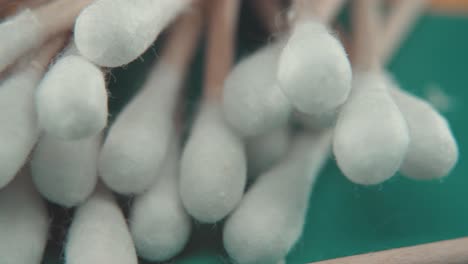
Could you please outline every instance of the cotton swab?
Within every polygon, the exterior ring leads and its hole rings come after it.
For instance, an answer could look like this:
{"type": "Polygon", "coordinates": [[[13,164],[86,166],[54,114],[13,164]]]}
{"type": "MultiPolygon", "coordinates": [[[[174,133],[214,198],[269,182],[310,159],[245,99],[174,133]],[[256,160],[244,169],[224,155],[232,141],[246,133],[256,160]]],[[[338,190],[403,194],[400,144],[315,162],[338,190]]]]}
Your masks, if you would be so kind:
{"type": "MultiPolygon", "coordinates": [[[[280,36],[274,43],[270,43],[240,61],[229,74],[226,80],[223,93],[223,109],[226,119],[233,129],[245,137],[259,137],[279,127],[285,126],[292,111],[292,106],[281,90],[277,83],[276,74],[277,63],[280,51],[284,45],[284,37],[280,36]]],[[[286,25],[285,19],[277,19],[282,10],[279,1],[263,0],[256,0],[252,2],[263,23],[271,35],[280,32],[286,25]]]]}
{"type": "Polygon", "coordinates": [[[340,113],[334,131],[333,151],[339,167],[347,178],[356,183],[366,185],[379,184],[394,175],[399,168],[407,151],[409,142],[409,133],[403,116],[388,92],[384,76],[381,72],[380,63],[378,58],[377,27],[378,20],[377,15],[379,1],[371,0],[356,0],[353,4],[355,32],[354,73],[353,88],[350,96],[340,113]]]}
{"type": "Polygon", "coordinates": [[[150,261],[165,261],[177,255],[185,246],[189,238],[192,226],[190,217],[185,211],[180,199],[178,186],[179,180],[179,148],[177,139],[174,139],[159,173],[161,175],[154,185],[147,192],[136,198],[131,210],[130,225],[131,230],[138,254],[142,257],[150,261]]]}
{"type": "Polygon", "coordinates": [[[124,217],[113,196],[107,190],[100,186],[91,197],[76,210],[72,223],[68,232],[68,237],[65,246],[65,263],[72,264],[107,263],[118,264],[137,264],[138,261],[133,242],[124,217]]]}
{"type": "Polygon", "coordinates": [[[172,119],[177,99],[186,70],[195,50],[201,28],[201,16],[196,11],[185,15],[176,25],[173,32],[170,36],[162,55],[161,60],[150,73],[149,78],[142,89],[117,117],[108,134],[99,158],[99,169],[101,177],[106,185],[113,190],[122,194],[134,194],[141,193],[149,188],[155,179],[168,147],[171,136],[174,132],[172,124],[172,119]]]}
{"type": "Polygon", "coordinates": [[[276,68],[279,54],[283,45],[281,39],[278,43],[270,44],[262,48],[251,55],[241,60],[234,68],[226,79],[223,96],[223,109],[226,119],[233,128],[239,133],[244,136],[258,136],[278,127],[284,126],[287,122],[292,111],[292,105],[277,84],[276,75],[276,68]]]}
{"type": "Polygon", "coordinates": [[[297,20],[294,25],[290,36],[279,58],[277,74],[278,82],[284,93],[298,111],[309,114],[316,115],[333,111],[343,104],[347,98],[351,88],[351,80],[352,76],[349,61],[341,44],[334,36],[330,34],[326,26],[337,10],[343,4],[344,0],[324,0],[320,1],[300,0],[294,0],[294,10],[297,14],[297,20]]]}
{"type": "Polygon", "coordinates": [[[22,169],[12,182],[0,191],[0,263],[17,264],[37,264],[41,263],[48,237],[49,219],[45,203],[33,187],[27,167],[22,169]]]}
{"type": "Polygon", "coordinates": [[[316,134],[309,134],[305,132],[295,138],[290,150],[286,157],[273,168],[259,177],[246,194],[242,201],[225,223],[223,234],[224,247],[235,263],[243,264],[258,263],[275,263],[284,258],[300,237],[304,224],[310,194],[318,174],[329,154],[331,133],[323,132],[316,134]]]}
{"type": "Polygon", "coordinates": [[[287,151],[290,145],[290,130],[289,126],[283,126],[265,134],[246,139],[246,146],[248,162],[248,168],[249,174],[255,177],[269,168],[283,157],[287,151]]]}
{"type": "Polygon", "coordinates": [[[451,131],[447,120],[441,115],[428,103],[400,89],[395,82],[389,81],[388,86],[391,94],[407,122],[409,133],[411,139],[408,150],[400,169],[403,174],[411,178],[424,180],[429,179],[440,178],[448,175],[457,162],[459,153],[456,141],[451,131]]]}
{"type": "Polygon", "coordinates": [[[15,69],[13,73],[0,84],[0,121],[2,125],[2,129],[0,129],[0,144],[2,147],[0,150],[0,188],[6,185],[14,176],[25,162],[36,141],[39,134],[34,106],[34,95],[35,89],[41,78],[50,60],[63,45],[64,38],[58,38],[45,45],[36,56],[28,65],[15,69]]]}
{"type": "Polygon", "coordinates": [[[72,42],[65,52],[50,69],[46,74],[38,87],[36,95],[36,107],[38,115],[39,126],[48,134],[64,140],[76,140],[97,135],[106,126],[108,113],[107,104],[107,94],[105,81],[103,72],[97,67],[83,58],[79,56],[72,42]]]}
{"type": "Polygon", "coordinates": [[[13,63],[21,56],[30,50],[38,47],[52,37],[60,33],[63,33],[71,28],[79,12],[93,0],[86,0],[76,1],[70,0],[56,0],[32,10],[28,9],[9,19],[0,24],[0,35],[2,39],[0,43],[0,72],[13,63]]]}
{"type": "Polygon", "coordinates": [[[182,154],[181,163],[180,193],[185,208],[192,217],[201,222],[212,223],[220,220],[233,210],[242,197],[246,180],[246,159],[242,139],[232,132],[225,122],[221,110],[222,89],[224,80],[229,71],[233,57],[233,49],[239,0],[217,0],[211,2],[209,30],[208,36],[204,86],[204,100],[182,154]]]}
{"type": "Polygon", "coordinates": [[[189,6],[191,0],[135,0],[131,1],[123,0],[97,0],[80,14],[76,22],[75,29],[75,42],[81,54],[96,64],[105,67],[117,67],[129,63],[137,58],[150,47],[162,30],[180,13],[189,6]]]}
{"type": "Polygon", "coordinates": [[[35,185],[38,190],[47,200],[66,207],[71,207],[81,203],[90,196],[94,189],[97,179],[97,159],[101,141],[100,135],[96,135],[85,139],[69,141],[61,140],[47,134],[44,134],[40,139],[33,153],[31,163],[31,171],[35,185]]]}
{"type": "MultiPolygon", "coordinates": [[[[408,127],[409,134],[411,139],[408,150],[400,170],[406,176],[416,179],[428,179],[439,178],[448,175],[455,165],[458,159],[458,147],[447,120],[441,115],[429,104],[423,100],[412,95],[399,88],[397,83],[389,77],[387,79],[390,93],[406,120],[408,127]]],[[[380,56],[383,62],[389,61],[390,57],[401,42],[418,15],[421,11],[426,1],[401,1],[390,13],[386,20],[382,35],[383,41],[380,51],[380,56]]]]}

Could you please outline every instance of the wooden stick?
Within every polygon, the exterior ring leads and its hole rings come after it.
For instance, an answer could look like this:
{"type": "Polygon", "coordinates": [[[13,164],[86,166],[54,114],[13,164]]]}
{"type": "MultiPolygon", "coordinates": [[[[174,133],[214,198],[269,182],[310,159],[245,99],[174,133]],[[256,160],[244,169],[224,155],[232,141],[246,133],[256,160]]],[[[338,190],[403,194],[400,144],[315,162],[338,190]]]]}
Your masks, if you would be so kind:
{"type": "Polygon", "coordinates": [[[206,50],[206,57],[204,79],[204,98],[211,100],[221,100],[222,92],[224,81],[230,70],[232,65],[235,51],[236,34],[238,14],[240,0],[211,0],[207,41],[206,50]]]}
{"type": "Polygon", "coordinates": [[[408,247],[400,248],[365,254],[318,262],[314,262],[314,264],[404,264],[464,264],[468,263],[468,238],[458,238],[460,239],[455,239],[408,247]]]}
{"type": "Polygon", "coordinates": [[[380,20],[378,15],[380,0],[354,0],[352,7],[353,14],[352,18],[353,32],[353,44],[354,66],[362,70],[368,71],[380,68],[380,61],[378,55],[380,42],[378,42],[380,26],[380,20]]]}
{"type": "Polygon", "coordinates": [[[36,8],[45,3],[49,1],[50,0],[0,0],[0,18],[8,16],[16,13],[23,8],[36,8]]]}
{"type": "Polygon", "coordinates": [[[199,3],[195,2],[190,10],[186,11],[188,14],[182,14],[175,24],[171,29],[162,52],[161,59],[177,69],[177,71],[183,74],[185,73],[196,47],[199,40],[200,33],[202,26],[202,19],[203,19],[199,3]]]}
{"type": "Polygon", "coordinates": [[[34,53],[34,56],[30,63],[31,66],[36,68],[43,73],[47,70],[49,64],[58,52],[63,48],[68,36],[68,35],[64,34],[56,37],[45,44],[34,53]]]}
{"type": "Polygon", "coordinates": [[[45,29],[45,34],[50,37],[62,32],[69,30],[74,24],[76,18],[82,10],[92,2],[95,0],[56,0],[52,2],[40,7],[34,11],[36,16],[45,29]]]}
{"type": "Polygon", "coordinates": [[[412,26],[416,21],[420,14],[424,9],[428,1],[426,0],[416,0],[404,1],[405,0],[396,2],[385,21],[382,32],[383,32],[382,37],[383,40],[380,46],[379,55],[383,63],[388,62],[403,40],[409,32],[412,26]]]}

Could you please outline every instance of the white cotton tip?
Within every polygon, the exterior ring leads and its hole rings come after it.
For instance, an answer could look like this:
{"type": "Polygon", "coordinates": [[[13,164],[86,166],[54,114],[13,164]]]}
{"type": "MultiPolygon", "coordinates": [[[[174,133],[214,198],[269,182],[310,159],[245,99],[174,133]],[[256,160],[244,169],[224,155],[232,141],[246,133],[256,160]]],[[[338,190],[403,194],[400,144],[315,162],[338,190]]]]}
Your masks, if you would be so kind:
{"type": "Polygon", "coordinates": [[[67,240],[65,246],[65,264],[113,263],[114,264],[137,264],[138,261],[133,242],[124,217],[120,209],[111,194],[102,187],[98,187],[95,193],[83,204],[78,207],[69,230],[67,240]]]}
{"type": "Polygon", "coordinates": [[[0,25],[0,34],[1,38],[0,45],[0,73],[6,68],[11,65],[19,58],[30,50],[39,46],[44,41],[43,28],[32,11],[28,9],[11,18],[4,20],[0,25]]]}
{"type": "Polygon", "coordinates": [[[294,27],[291,35],[281,54],[279,59],[277,75],[280,86],[286,95],[298,111],[309,114],[318,115],[336,110],[339,106],[343,104],[348,97],[351,87],[352,74],[350,64],[344,49],[338,39],[331,35],[323,24],[310,20],[308,21],[298,22],[294,27]]]}
{"type": "Polygon", "coordinates": [[[191,234],[191,219],[185,211],[179,196],[179,159],[178,146],[173,142],[163,165],[160,171],[160,177],[150,190],[136,198],[132,208],[130,219],[130,227],[136,247],[139,256],[150,261],[164,261],[170,259],[182,251],[186,244],[191,234]]]}
{"type": "Polygon", "coordinates": [[[180,192],[184,206],[190,215],[200,222],[213,223],[222,219],[234,209],[242,197],[246,181],[246,157],[243,142],[229,128],[223,119],[220,107],[215,103],[209,102],[202,106],[182,155],[181,166],[180,192]]]}
{"type": "Polygon", "coordinates": [[[353,89],[349,99],[343,107],[336,123],[333,146],[333,150],[339,167],[346,177],[355,183],[366,185],[379,184],[393,176],[400,167],[407,151],[410,140],[406,122],[402,114],[388,92],[385,80],[381,73],[356,73],[353,82],[353,89]]]}
{"type": "Polygon", "coordinates": [[[232,127],[244,136],[252,136],[259,135],[286,124],[292,110],[292,106],[277,83],[276,76],[276,71],[277,61],[281,45],[279,44],[273,44],[265,47],[244,59],[236,65],[229,75],[225,83],[223,98],[223,109],[227,120],[232,127]]]}
{"type": "Polygon", "coordinates": [[[36,103],[39,125],[46,133],[59,138],[69,140],[75,140],[96,135],[106,126],[108,113],[107,106],[107,94],[104,76],[101,70],[80,56],[66,56],[59,59],[47,73],[38,88],[36,96],[36,103]]]}
{"type": "Polygon", "coordinates": [[[247,150],[248,166],[249,175],[250,174],[255,177],[260,173],[268,169],[283,157],[289,148],[290,144],[290,133],[289,126],[283,126],[272,131],[259,136],[257,136],[247,139],[246,150],[247,150]]]}
{"type": "Polygon", "coordinates": [[[134,0],[130,1],[126,0],[97,0],[83,10],[76,20],[74,35],[76,45],[81,54],[98,65],[106,67],[118,67],[137,59],[140,55],[144,53],[155,40],[159,34],[184,8],[188,7],[191,1],[187,0],[134,0]]]}
{"type": "Polygon", "coordinates": [[[300,237],[303,229],[310,194],[317,176],[329,154],[330,138],[330,132],[320,134],[302,134],[295,139],[291,149],[283,160],[265,174],[261,175],[248,191],[237,208],[228,219],[224,226],[223,235],[224,247],[234,263],[245,264],[254,264],[259,263],[272,264],[277,263],[285,257],[300,237]]]}
{"type": "Polygon", "coordinates": [[[70,141],[63,140],[44,134],[40,139],[33,153],[31,164],[31,171],[35,185],[38,190],[47,200],[66,207],[71,207],[82,203],[87,197],[91,195],[97,181],[97,160],[100,144],[100,135],[80,140],[70,141]]]}
{"type": "Polygon", "coordinates": [[[440,114],[429,104],[423,100],[412,95],[400,89],[395,82],[389,80],[388,84],[390,89],[389,91],[406,120],[411,141],[410,142],[407,153],[400,169],[403,174],[411,178],[424,180],[425,179],[432,179],[447,176],[454,167],[458,159],[458,147],[447,120],[440,114]]]}
{"type": "Polygon", "coordinates": [[[48,237],[49,218],[46,206],[44,202],[32,185],[29,173],[28,168],[24,168],[15,178],[12,182],[0,191],[0,263],[11,264],[36,264],[41,263],[48,237]]]}
{"type": "Polygon", "coordinates": [[[161,164],[166,154],[171,137],[174,131],[172,121],[177,95],[180,87],[181,78],[179,73],[168,65],[163,63],[159,63],[140,91],[122,111],[112,125],[102,148],[99,160],[99,170],[101,178],[110,189],[122,194],[136,194],[141,193],[148,189],[156,178],[161,164]]]}
{"type": "Polygon", "coordinates": [[[38,70],[33,67],[26,67],[25,69],[14,72],[11,76],[0,83],[0,122],[3,126],[0,130],[0,188],[6,185],[14,176],[26,161],[29,154],[37,140],[39,133],[34,105],[34,91],[40,79],[41,75],[38,70]]]}

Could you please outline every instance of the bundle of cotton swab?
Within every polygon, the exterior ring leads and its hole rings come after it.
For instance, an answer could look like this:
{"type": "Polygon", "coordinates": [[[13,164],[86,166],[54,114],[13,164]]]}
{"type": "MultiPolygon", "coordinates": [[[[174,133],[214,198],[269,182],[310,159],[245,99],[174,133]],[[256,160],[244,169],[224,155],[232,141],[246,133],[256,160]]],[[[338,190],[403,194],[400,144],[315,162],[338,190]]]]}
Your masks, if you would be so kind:
{"type": "Polygon", "coordinates": [[[242,196],[246,180],[246,160],[243,142],[226,124],[220,108],[223,83],[231,65],[234,51],[234,38],[239,0],[220,0],[211,2],[209,17],[209,28],[204,85],[204,98],[190,135],[182,154],[181,167],[180,192],[184,206],[190,215],[202,222],[212,223],[221,220],[235,208],[242,196]]]}
{"type": "Polygon", "coordinates": [[[47,133],[58,138],[70,140],[80,139],[97,135],[103,129],[107,123],[107,93],[105,83],[104,76],[100,69],[89,62],[79,55],[73,43],[70,43],[64,53],[56,62],[47,73],[37,89],[36,100],[38,118],[39,124],[42,130],[47,133]]]}
{"type": "Polygon", "coordinates": [[[53,40],[40,49],[40,52],[30,61],[26,60],[15,68],[13,73],[0,83],[0,118],[2,125],[2,129],[0,129],[0,145],[2,146],[0,150],[0,187],[5,186],[15,175],[25,162],[39,135],[39,129],[37,123],[34,105],[34,95],[35,89],[41,78],[48,64],[51,59],[63,45],[64,41],[63,36],[53,40]]]}
{"type": "MultiPolygon", "coordinates": [[[[383,70],[424,1],[400,1],[390,14],[380,35],[377,0],[353,0],[353,75],[344,47],[327,27],[345,0],[293,0],[289,22],[282,14],[280,0],[254,0],[254,6],[268,33],[276,38],[239,62],[232,70],[240,0],[83,0],[22,0],[15,4],[30,8],[0,22],[0,120],[3,126],[0,132],[0,191],[0,241],[0,262],[15,264],[40,263],[47,239],[48,215],[38,192],[49,201],[67,208],[77,206],[64,246],[65,260],[68,264],[96,263],[137,264],[137,255],[150,261],[169,261],[184,249],[194,228],[191,218],[203,223],[223,223],[223,243],[229,257],[236,263],[281,263],[301,236],[310,195],[319,172],[332,149],[339,167],[347,178],[356,183],[367,185],[381,183],[399,171],[409,177],[419,179],[438,178],[449,174],[458,159],[458,148],[447,121],[428,103],[402,90],[383,70]],[[162,51],[142,88],[121,112],[107,132],[107,95],[105,77],[100,67],[118,67],[137,59],[172,21],[176,21],[169,32],[162,51]],[[199,109],[185,142],[182,117],[174,121],[178,101],[184,101],[181,89],[202,30],[203,20],[207,22],[204,87],[199,109]],[[126,195],[136,195],[131,204],[128,225],[121,209],[109,190],[126,195]],[[75,31],[67,48],[59,54],[66,40],[65,33],[74,26],[75,31]],[[301,121],[299,126],[291,120],[292,115],[301,121]],[[247,174],[252,175],[251,185],[247,186],[247,174]],[[58,54],[57,59],[47,68],[52,58],[58,54]],[[383,43],[376,42],[382,35],[383,43]]],[[[12,9],[0,13],[11,15],[12,9]]]]}
{"type": "Polygon", "coordinates": [[[176,102],[184,76],[198,42],[198,38],[201,26],[201,17],[198,9],[183,15],[181,19],[175,26],[167,42],[160,61],[155,65],[141,91],[132,100],[119,115],[110,129],[102,149],[99,162],[99,170],[102,178],[106,185],[113,190],[123,194],[141,193],[149,188],[155,179],[166,154],[173,131],[172,120],[176,102]]]}
{"type": "Polygon", "coordinates": [[[57,34],[62,33],[70,29],[74,22],[76,17],[83,8],[89,4],[93,0],[83,0],[79,1],[67,0],[53,0],[53,1],[37,8],[32,10],[28,9],[0,23],[0,35],[2,39],[0,43],[0,72],[15,62],[20,57],[30,50],[38,47],[46,41],[57,34]]]}

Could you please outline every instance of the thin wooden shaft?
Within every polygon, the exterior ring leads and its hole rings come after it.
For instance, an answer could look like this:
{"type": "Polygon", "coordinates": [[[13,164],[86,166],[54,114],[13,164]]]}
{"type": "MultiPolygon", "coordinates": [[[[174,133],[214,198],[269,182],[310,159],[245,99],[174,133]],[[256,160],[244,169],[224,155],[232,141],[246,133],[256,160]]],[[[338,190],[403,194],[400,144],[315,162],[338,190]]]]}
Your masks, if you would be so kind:
{"type": "Polygon", "coordinates": [[[83,9],[95,0],[56,0],[52,2],[42,6],[34,10],[35,15],[44,27],[46,31],[46,34],[49,38],[58,34],[66,31],[73,27],[76,18],[83,9]]]}
{"type": "Polygon", "coordinates": [[[49,1],[50,0],[0,0],[0,18],[1,18],[15,14],[24,8],[36,8],[40,6],[49,1]]]}
{"type": "Polygon", "coordinates": [[[54,57],[63,47],[66,41],[68,35],[61,35],[49,41],[36,51],[35,50],[36,54],[30,62],[31,66],[35,67],[39,70],[43,72],[45,72],[49,64],[54,57]]]}
{"type": "Polygon", "coordinates": [[[198,5],[189,10],[179,18],[174,26],[172,27],[164,47],[161,58],[165,62],[176,68],[180,73],[184,74],[192,58],[198,43],[202,25],[202,14],[199,6],[198,5]]]}
{"type": "Polygon", "coordinates": [[[380,63],[378,56],[379,49],[380,27],[379,11],[380,7],[380,0],[353,0],[352,10],[353,12],[352,18],[353,26],[353,53],[355,62],[354,66],[360,70],[368,71],[370,70],[379,69],[380,63]]]}
{"type": "Polygon", "coordinates": [[[211,0],[210,6],[207,41],[206,50],[206,54],[204,80],[204,97],[209,100],[220,100],[222,95],[222,90],[224,85],[224,81],[230,70],[233,62],[235,50],[236,34],[238,16],[239,0],[211,0]]]}
{"type": "Polygon", "coordinates": [[[388,63],[409,32],[412,26],[416,21],[420,14],[424,9],[428,1],[429,0],[412,0],[408,1],[405,0],[396,2],[385,21],[382,30],[382,41],[380,46],[379,55],[380,58],[383,63],[388,63]]]}
{"type": "Polygon", "coordinates": [[[383,251],[365,254],[330,260],[315,262],[312,264],[404,264],[464,264],[468,263],[468,238],[459,238],[461,239],[456,239],[426,244],[383,251]]]}

